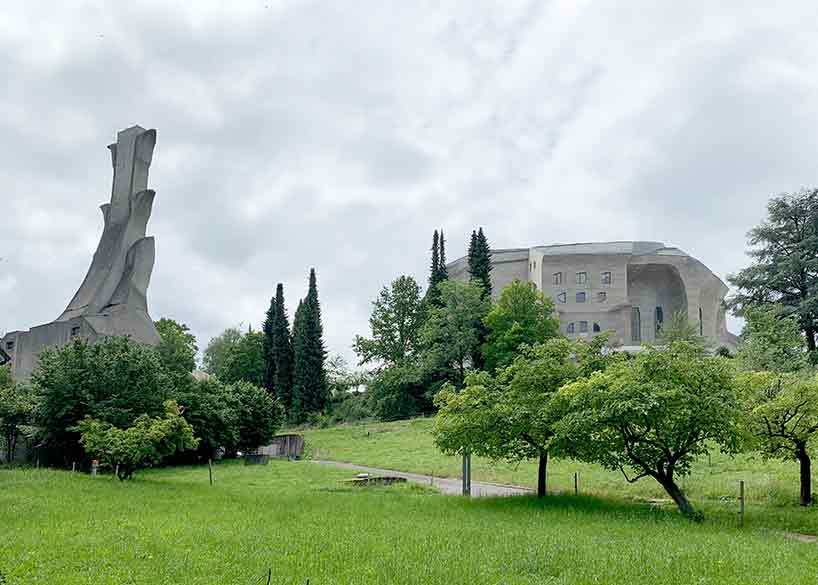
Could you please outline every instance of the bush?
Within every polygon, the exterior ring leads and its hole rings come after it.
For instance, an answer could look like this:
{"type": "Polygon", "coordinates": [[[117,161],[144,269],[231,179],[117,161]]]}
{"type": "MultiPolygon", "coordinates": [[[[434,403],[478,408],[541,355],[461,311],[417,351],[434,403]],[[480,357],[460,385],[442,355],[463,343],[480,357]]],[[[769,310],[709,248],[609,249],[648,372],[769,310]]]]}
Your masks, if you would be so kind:
{"type": "Polygon", "coordinates": [[[123,429],[114,426],[107,422],[88,417],[71,430],[80,433],[80,442],[89,456],[98,458],[101,464],[115,469],[119,480],[129,479],[136,469],[157,464],[167,457],[178,451],[197,448],[198,440],[193,437],[193,430],[189,423],[182,418],[178,405],[172,400],[164,403],[165,413],[162,417],[152,418],[146,415],[139,416],[131,427],[123,429]]]}
{"type": "Polygon", "coordinates": [[[222,448],[227,452],[234,452],[239,444],[240,434],[238,415],[239,403],[232,389],[214,378],[200,381],[190,378],[189,382],[175,390],[175,397],[182,410],[182,417],[193,427],[195,435],[200,441],[195,453],[188,452],[183,455],[183,459],[191,459],[202,460],[214,457],[217,451],[222,448]]]}
{"type": "Polygon", "coordinates": [[[227,387],[232,394],[237,403],[237,426],[239,438],[235,448],[242,450],[252,450],[269,443],[277,430],[282,425],[284,418],[284,409],[278,401],[272,398],[266,390],[245,381],[239,381],[227,387]]]}

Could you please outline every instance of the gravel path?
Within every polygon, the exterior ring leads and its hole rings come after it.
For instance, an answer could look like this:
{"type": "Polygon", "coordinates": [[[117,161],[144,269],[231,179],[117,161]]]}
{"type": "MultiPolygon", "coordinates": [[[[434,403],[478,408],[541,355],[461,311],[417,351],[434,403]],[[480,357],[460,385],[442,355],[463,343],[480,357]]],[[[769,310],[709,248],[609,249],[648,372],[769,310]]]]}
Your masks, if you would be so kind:
{"type": "MultiPolygon", "coordinates": [[[[311,460],[315,463],[347,469],[361,473],[369,473],[373,475],[379,475],[401,477],[411,482],[428,485],[432,485],[445,494],[454,495],[460,495],[462,491],[461,478],[440,478],[427,475],[391,470],[341,462],[321,460],[311,460]]],[[[471,497],[524,495],[534,493],[534,490],[522,487],[471,481],[471,497]]]]}

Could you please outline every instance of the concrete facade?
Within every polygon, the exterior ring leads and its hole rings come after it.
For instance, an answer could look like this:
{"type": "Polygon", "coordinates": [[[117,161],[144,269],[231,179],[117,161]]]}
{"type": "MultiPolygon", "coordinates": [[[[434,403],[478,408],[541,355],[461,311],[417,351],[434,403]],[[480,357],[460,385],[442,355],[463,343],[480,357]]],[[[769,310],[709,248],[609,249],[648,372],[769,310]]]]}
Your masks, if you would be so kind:
{"type": "MultiPolygon", "coordinates": [[[[659,328],[677,312],[685,312],[690,322],[698,325],[700,333],[712,346],[736,347],[737,338],[726,330],[726,310],[724,298],[728,290],[727,286],[701,262],[675,247],[668,247],[659,242],[627,241],[540,246],[531,248],[492,250],[492,280],[494,297],[499,296],[501,290],[515,279],[531,282],[553,301],[559,317],[562,332],[570,338],[588,338],[605,331],[611,332],[611,344],[628,348],[638,347],[643,343],[657,343],[659,328]]],[[[461,258],[448,265],[451,278],[468,279],[467,258],[461,258]]]]}
{"type": "Polygon", "coordinates": [[[104,336],[128,336],[148,344],[159,344],[159,336],[148,312],[147,293],[155,257],[154,239],[145,235],[156,192],[147,188],[148,174],[156,141],[156,131],[134,126],[118,132],[116,143],[109,145],[113,169],[113,183],[110,202],[101,206],[104,223],[103,232],[86,277],[62,314],[54,322],[34,327],[27,331],[12,331],[0,339],[0,363],[10,362],[14,378],[27,381],[36,366],[38,354],[45,348],[61,346],[78,337],[93,341],[104,336]]]}

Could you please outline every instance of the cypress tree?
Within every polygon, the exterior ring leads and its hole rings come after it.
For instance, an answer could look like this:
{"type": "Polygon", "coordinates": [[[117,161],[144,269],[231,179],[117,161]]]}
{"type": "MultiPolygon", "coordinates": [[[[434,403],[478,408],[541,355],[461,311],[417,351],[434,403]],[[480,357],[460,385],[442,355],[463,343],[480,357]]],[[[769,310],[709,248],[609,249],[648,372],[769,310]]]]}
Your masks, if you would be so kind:
{"type": "Polygon", "coordinates": [[[484,290],[484,295],[490,297],[492,293],[492,287],[490,273],[492,269],[491,262],[491,250],[481,226],[477,232],[473,231],[469,248],[468,257],[468,269],[471,279],[477,283],[484,290]]]}
{"type": "Polygon", "coordinates": [[[293,352],[289,323],[284,300],[283,283],[277,285],[275,304],[276,308],[272,331],[272,353],[274,360],[274,388],[275,394],[287,410],[292,407],[292,386],[293,352]]]}
{"type": "Polygon", "coordinates": [[[445,243],[445,239],[444,234],[442,228],[440,231],[439,244],[439,248],[438,281],[440,282],[448,279],[448,270],[446,264],[445,243]]]}
{"type": "Polygon", "coordinates": [[[312,268],[310,273],[308,294],[299,307],[294,324],[293,351],[293,378],[292,411],[294,420],[303,421],[307,414],[322,411],[330,399],[324,366],[326,354],[323,342],[323,333],[315,272],[312,268]]]}
{"type": "Polygon", "coordinates": [[[269,392],[274,393],[276,371],[275,373],[276,362],[273,351],[274,346],[273,331],[274,323],[276,319],[276,298],[272,297],[270,303],[263,325],[263,332],[264,336],[263,341],[264,377],[263,378],[264,386],[269,392]]]}
{"type": "Polygon", "coordinates": [[[439,235],[437,230],[434,230],[433,238],[430,272],[428,282],[428,288],[426,294],[426,301],[435,306],[439,304],[440,294],[436,286],[440,281],[440,256],[439,235]]]}

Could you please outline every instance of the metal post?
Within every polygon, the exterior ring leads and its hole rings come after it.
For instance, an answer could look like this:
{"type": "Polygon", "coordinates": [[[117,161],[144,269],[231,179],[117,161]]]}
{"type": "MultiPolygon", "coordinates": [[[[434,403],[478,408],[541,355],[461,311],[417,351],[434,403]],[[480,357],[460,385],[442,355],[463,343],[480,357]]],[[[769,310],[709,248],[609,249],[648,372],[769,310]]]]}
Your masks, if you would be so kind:
{"type": "Polygon", "coordinates": [[[96,460],[92,460],[91,465],[91,475],[92,477],[96,477],[98,468],[98,461],[96,460]]]}
{"type": "Polygon", "coordinates": [[[119,464],[117,464],[115,468],[115,470],[114,479],[118,478],[119,466],[119,464]]]}
{"type": "Polygon", "coordinates": [[[465,496],[471,496],[470,464],[470,454],[468,451],[464,451],[463,455],[462,476],[462,494],[465,496]]]}
{"type": "Polygon", "coordinates": [[[739,526],[742,527],[744,526],[745,504],[745,497],[744,480],[740,480],[739,483],[739,526]]]}
{"type": "Polygon", "coordinates": [[[209,480],[211,487],[213,484],[213,480],[212,463],[212,459],[210,458],[208,459],[209,473],[209,480]]]}
{"type": "Polygon", "coordinates": [[[73,474],[76,470],[76,463],[74,462],[72,462],[72,472],[73,474]]]}
{"type": "Polygon", "coordinates": [[[579,478],[578,472],[574,472],[574,491],[575,495],[578,495],[579,491],[579,486],[578,482],[579,478]]]}

